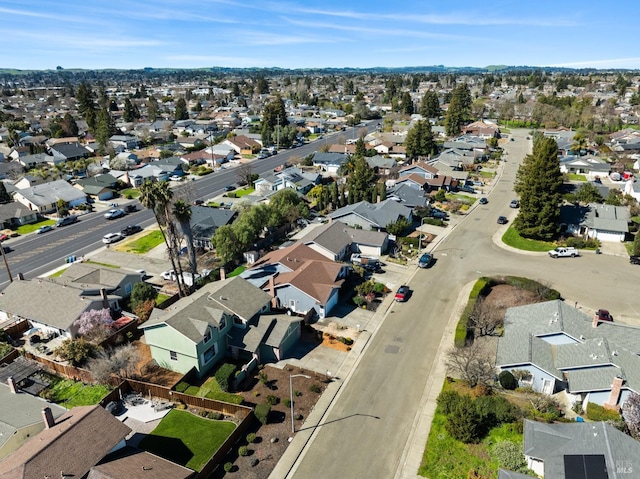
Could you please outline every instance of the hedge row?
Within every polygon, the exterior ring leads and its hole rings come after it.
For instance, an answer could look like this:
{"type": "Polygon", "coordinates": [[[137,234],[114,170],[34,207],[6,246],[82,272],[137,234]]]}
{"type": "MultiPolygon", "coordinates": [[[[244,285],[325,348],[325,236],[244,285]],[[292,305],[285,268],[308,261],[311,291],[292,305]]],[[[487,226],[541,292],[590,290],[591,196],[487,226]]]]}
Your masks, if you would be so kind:
{"type": "Polygon", "coordinates": [[[588,418],[593,421],[607,421],[611,420],[615,421],[620,419],[620,415],[617,411],[613,410],[609,410],[595,403],[589,402],[587,405],[586,413],[588,418]]]}
{"type": "Polygon", "coordinates": [[[476,301],[480,295],[486,292],[486,288],[490,287],[491,278],[482,277],[477,280],[470,293],[468,302],[462,314],[455,330],[454,343],[456,347],[465,347],[469,333],[468,323],[469,319],[475,308],[476,301]]]}

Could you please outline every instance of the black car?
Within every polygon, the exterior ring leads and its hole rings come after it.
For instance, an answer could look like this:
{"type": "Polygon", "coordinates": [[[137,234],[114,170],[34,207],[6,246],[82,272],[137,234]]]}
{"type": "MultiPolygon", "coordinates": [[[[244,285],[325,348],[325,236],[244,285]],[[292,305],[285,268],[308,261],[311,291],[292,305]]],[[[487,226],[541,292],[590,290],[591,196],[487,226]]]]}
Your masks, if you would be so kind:
{"type": "Polygon", "coordinates": [[[499,216],[497,220],[497,223],[503,225],[508,223],[508,219],[504,216],[499,216]]]}
{"type": "Polygon", "coordinates": [[[630,264],[639,265],[640,265],[640,256],[630,256],[630,264]]]}
{"type": "Polygon", "coordinates": [[[488,204],[488,199],[486,197],[482,197],[481,199],[480,197],[479,203],[483,205],[488,204]]]}
{"type": "Polygon", "coordinates": [[[424,253],[420,258],[418,264],[419,268],[427,268],[431,267],[434,261],[434,256],[429,253],[424,253]]]}
{"type": "Polygon", "coordinates": [[[224,187],[224,191],[229,192],[234,190],[235,188],[235,186],[233,185],[228,185],[224,187]]]}
{"type": "Polygon", "coordinates": [[[130,225],[121,230],[121,235],[123,236],[127,236],[132,235],[141,231],[142,231],[142,228],[138,225],[130,225]]]}

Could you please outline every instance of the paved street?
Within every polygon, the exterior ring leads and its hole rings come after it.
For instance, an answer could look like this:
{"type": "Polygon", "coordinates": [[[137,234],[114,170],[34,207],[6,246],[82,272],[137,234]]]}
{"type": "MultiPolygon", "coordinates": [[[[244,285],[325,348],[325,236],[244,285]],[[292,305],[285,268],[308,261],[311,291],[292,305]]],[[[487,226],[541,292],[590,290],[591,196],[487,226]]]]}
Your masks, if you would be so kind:
{"type": "Polygon", "coordinates": [[[443,374],[441,340],[457,319],[461,288],[470,286],[480,275],[520,275],[546,282],[561,292],[565,298],[587,309],[607,307],[621,320],[636,321],[640,314],[640,298],[637,294],[640,268],[631,266],[625,257],[587,254],[577,259],[552,260],[545,254],[525,254],[514,252],[495,243],[504,229],[496,224],[497,215],[506,215],[512,220],[516,213],[507,206],[514,197],[512,186],[518,162],[530,146],[525,130],[513,132],[517,141],[504,144],[509,156],[503,174],[488,196],[489,204],[477,207],[434,248],[438,263],[430,270],[410,270],[413,295],[407,303],[393,305],[346,376],[342,378],[336,396],[288,477],[305,478],[349,477],[356,478],[415,478],[424,445],[428,420],[423,420],[433,402],[433,391],[439,391],[443,374]],[[423,430],[412,428],[418,420],[423,430]]]}

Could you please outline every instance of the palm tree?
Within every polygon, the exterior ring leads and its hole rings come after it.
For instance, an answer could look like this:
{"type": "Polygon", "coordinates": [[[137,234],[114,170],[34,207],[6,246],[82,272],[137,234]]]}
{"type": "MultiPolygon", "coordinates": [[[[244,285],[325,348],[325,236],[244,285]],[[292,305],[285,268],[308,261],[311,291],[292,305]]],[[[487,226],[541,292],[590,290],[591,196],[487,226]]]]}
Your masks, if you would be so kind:
{"type": "Polygon", "coordinates": [[[182,297],[186,295],[182,275],[182,271],[175,246],[176,240],[175,229],[171,221],[168,209],[172,196],[172,192],[169,188],[167,182],[154,182],[147,180],[140,187],[140,193],[139,201],[145,207],[152,210],[159,227],[167,248],[168,253],[173,269],[176,273],[176,278],[179,294],[182,297]]]}
{"type": "Polygon", "coordinates": [[[172,211],[173,215],[178,222],[182,233],[186,240],[189,259],[189,263],[190,271],[194,277],[197,272],[196,254],[195,251],[193,234],[190,222],[192,213],[190,205],[182,199],[179,199],[173,205],[173,209],[172,211]]]}

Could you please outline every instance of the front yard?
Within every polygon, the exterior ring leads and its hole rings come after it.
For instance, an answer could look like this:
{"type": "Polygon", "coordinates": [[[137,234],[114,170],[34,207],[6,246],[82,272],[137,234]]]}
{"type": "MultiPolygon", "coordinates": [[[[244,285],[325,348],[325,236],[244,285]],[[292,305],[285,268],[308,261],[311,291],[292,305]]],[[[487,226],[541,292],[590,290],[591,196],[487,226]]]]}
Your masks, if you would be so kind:
{"type": "Polygon", "coordinates": [[[118,251],[127,253],[144,254],[163,243],[164,239],[162,233],[158,230],[154,230],[132,241],[126,241],[112,248],[118,251]]]}
{"type": "Polygon", "coordinates": [[[237,426],[232,422],[209,419],[197,416],[191,412],[179,410],[171,410],[153,431],[141,441],[139,447],[144,450],[165,458],[199,472],[214,453],[224,442],[237,426]]]}

